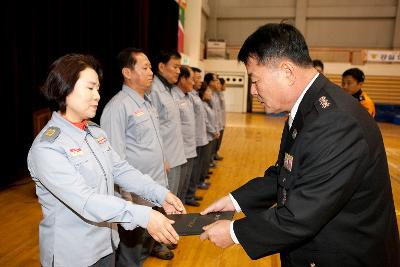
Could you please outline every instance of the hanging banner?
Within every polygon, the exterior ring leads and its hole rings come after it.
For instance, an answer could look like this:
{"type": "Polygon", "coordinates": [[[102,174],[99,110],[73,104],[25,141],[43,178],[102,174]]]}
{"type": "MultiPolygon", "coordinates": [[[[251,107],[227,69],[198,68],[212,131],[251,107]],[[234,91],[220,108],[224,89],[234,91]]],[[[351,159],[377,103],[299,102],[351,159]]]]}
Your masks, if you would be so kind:
{"type": "Polygon", "coordinates": [[[179,11],[178,30],[178,52],[183,53],[184,51],[184,28],[185,16],[185,12],[186,4],[187,6],[186,0],[174,0],[178,3],[179,7],[179,11]]]}
{"type": "Polygon", "coordinates": [[[365,50],[365,61],[370,62],[400,62],[400,50],[365,50]]]}

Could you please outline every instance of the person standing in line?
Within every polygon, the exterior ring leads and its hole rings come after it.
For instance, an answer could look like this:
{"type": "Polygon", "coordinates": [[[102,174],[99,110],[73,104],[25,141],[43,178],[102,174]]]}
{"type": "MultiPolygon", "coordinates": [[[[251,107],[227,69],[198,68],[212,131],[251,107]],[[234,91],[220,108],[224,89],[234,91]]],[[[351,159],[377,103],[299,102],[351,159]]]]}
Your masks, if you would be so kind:
{"type": "MultiPolygon", "coordinates": [[[[129,163],[137,169],[153,178],[155,182],[168,189],[168,181],[166,171],[164,164],[165,160],[163,147],[159,129],[158,115],[146,94],[149,90],[153,79],[153,75],[150,62],[147,57],[140,49],[134,48],[126,48],[119,53],[117,58],[120,71],[123,77],[123,82],[122,89],[108,102],[103,111],[101,118],[101,126],[107,134],[113,147],[122,159],[126,159],[129,163]]],[[[127,231],[122,227],[118,228],[121,240],[117,253],[116,266],[125,266],[136,267],[142,266],[144,261],[149,255],[154,243],[154,239],[149,236],[143,228],[137,228],[132,231],[127,231]]],[[[130,200],[134,203],[153,207],[154,205],[134,194],[124,192],[120,193],[126,200],[130,200]]]]}
{"type": "Polygon", "coordinates": [[[218,138],[214,139],[212,148],[211,157],[211,161],[210,165],[211,167],[215,167],[218,165],[215,163],[217,152],[217,148],[220,137],[220,133],[223,127],[222,123],[222,119],[221,102],[219,97],[220,83],[220,82],[216,74],[212,73],[207,73],[204,78],[204,81],[211,90],[212,94],[211,100],[210,104],[212,109],[214,110],[216,119],[215,121],[216,125],[215,124],[216,129],[219,133],[218,138]]]}
{"type": "Polygon", "coordinates": [[[215,160],[223,160],[223,157],[218,154],[218,152],[221,146],[225,127],[226,121],[226,107],[224,95],[224,91],[226,90],[225,83],[225,79],[223,78],[218,78],[219,80],[219,86],[218,95],[220,103],[221,110],[220,108],[221,116],[220,114],[221,125],[222,127],[220,131],[220,136],[217,143],[215,156],[215,160]]]}
{"type": "Polygon", "coordinates": [[[267,113],[290,112],[284,127],[277,162],[266,170],[263,177],[253,179],[228,195],[213,203],[201,213],[221,211],[243,211],[246,216],[236,221],[221,220],[205,227],[201,239],[208,239],[219,247],[227,247],[239,243],[253,260],[280,252],[282,267],[303,266],[363,266],[367,267],[386,266],[400,266],[400,243],[387,159],[382,137],[378,125],[356,100],[316,71],[313,66],[304,37],[294,26],[283,23],[271,23],[260,27],[246,39],[238,54],[238,59],[244,63],[251,81],[251,93],[259,99],[267,113]]]}
{"type": "Polygon", "coordinates": [[[178,236],[172,226],[173,222],[160,213],[146,206],[133,204],[114,195],[114,183],[128,192],[133,192],[151,201],[154,205],[161,206],[169,213],[184,213],[185,210],[180,200],[164,187],[157,184],[147,175],[143,174],[118,156],[111,146],[106,134],[99,126],[89,120],[95,116],[100,98],[99,91],[102,74],[101,66],[93,56],[79,54],[67,54],[57,59],[51,66],[42,90],[54,111],[50,120],[36,137],[28,153],[27,162],[31,176],[36,185],[36,193],[42,208],[43,218],[39,226],[40,260],[41,266],[114,266],[114,251],[118,246],[119,241],[117,229],[117,223],[129,231],[142,226],[158,241],[168,243],[177,243],[178,236]]]}
{"type": "Polygon", "coordinates": [[[362,89],[365,78],[363,71],[358,68],[352,68],[345,71],[342,75],[342,88],[348,93],[358,100],[361,105],[367,110],[371,117],[375,117],[376,113],[374,102],[372,100],[362,89]]]}
{"type": "Polygon", "coordinates": [[[206,113],[203,104],[203,102],[199,96],[198,90],[200,90],[202,84],[201,69],[192,66],[192,68],[194,75],[194,83],[193,90],[189,94],[192,100],[194,109],[195,117],[195,121],[196,145],[196,149],[197,157],[194,162],[192,174],[190,180],[189,187],[186,196],[185,204],[192,206],[199,206],[200,204],[198,201],[202,200],[202,197],[195,195],[196,191],[201,179],[204,183],[204,179],[207,175],[209,167],[206,166],[207,156],[207,147],[209,143],[207,136],[206,123],[206,113]],[[203,176],[205,172],[206,176],[203,176]]]}
{"type": "Polygon", "coordinates": [[[184,145],[184,149],[187,162],[182,166],[178,195],[182,202],[186,203],[186,195],[188,190],[194,162],[197,158],[196,147],[195,122],[195,117],[193,105],[193,102],[189,94],[193,89],[194,82],[192,69],[188,66],[181,66],[178,81],[171,91],[173,97],[180,111],[180,115],[181,127],[184,145]]]}
{"type": "MultiPolygon", "coordinates": [[[[178,80],[181,63],[181,57],[178,52],[169,50],[159,52],[154,61],[153,66],[156,70],[149,97],[159,116],[160,128],[160,132],[164,148],[166,159],[167,173],[169,188],[174,194],[178,194],[178,189],[180,181],[182,165],[186,163],[186,159],[181,128],[180,115],[179,110],[171,94],[171,89],[178,80]]],[[[151,252],[153,256],[163,259],[172,259],[174,255],[170,249],[174,249],[174,245],[169,247],[157,243],[151,252]]]]}
{"type": "Polygon", "coordinates": [[[211,104],[212,94],[212,90],[208,86],[206,81],[204,81],[198,92],[204,108],[206,116],[206,126],[207,138],[209,142],[206,147],[204,153],[205,157],[202,176],[200,178],[200,182],[198,186],[199,189],[208,189],[209,185],[206,184],[205,180],[208,174],[208,171],[210,167],[210,163],[212,160],[212,150],[219,136],[219,132],[217,129],[217,118],[216,113],[214,109],[213,110],[211,104]]]}

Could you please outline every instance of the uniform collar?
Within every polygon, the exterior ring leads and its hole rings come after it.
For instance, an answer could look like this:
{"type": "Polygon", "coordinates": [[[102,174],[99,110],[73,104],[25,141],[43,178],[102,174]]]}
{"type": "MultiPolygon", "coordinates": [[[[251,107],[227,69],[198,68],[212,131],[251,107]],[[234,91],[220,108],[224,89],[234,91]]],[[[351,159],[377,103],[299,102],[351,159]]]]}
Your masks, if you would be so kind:
{"type": "Polygon", "coordinates": [[[300,103],[292,124],[293,127],[291,127],[290,131],[296,129],[297,132],[299,132],[303,126],[303,123],[304,119],[307,115],[309,113],[314,109],[314,103],[318,100],[316,99],[320,96],[320,92],[322,89],[329,81],[324,75],[320,74],[314,81],[304,95],[300,103]]]}
{"type": "Polygon", "coordinates": [[[300,96],[299,97],[296,101],[289,114],[289,119],[288,124],[289,122],[289,128],[291,128],[293,122],[296,116],[297,111],[302,100],[304,96],[319,75],[319,73],[317,73],[307,85],[300,96]]]}
{"type": "Polygon", "coordinates": [[[64,118],[57,112],[53,112],[52,117],[52,121],[54,122],[55,126],[59,127],[61,131],[69,136],[71,136],[72,139],[77,140],[83,141],[87,134],[87,131],[82,130],[75,126],[70,122],[64,118]]]}
{"type": "Polygon", "coordinates": [[[281,150],[284,151],[290,151],[291,147],[293,144],[297,136],[301,132],[304,122],[305,118],[311,113],[315,106],[315,102],[317,102],[317,98],[320,97],[320,93],[322,89],[329,81],[322,75],[318,75],[312,82],[307,90],[301,98],[296,114],[292,123],[292,127],[289,128],[288,124],[285,124],[285,129],[282,137],[285,141],[281,147],[281,150]],[[283,145],[283,150],[282,149],[283,145]]]}
{"type": "Polygon", "coordinates": [[[362,95],[362,89],[358,90],[356,93],[355,92],[352,96],[358,100],[359,100],[361,95],[362,95]]]}
{"type": "Polygon", "coordinates": [[[316,99],[320,96],[320,92],[322,89],[329,81],[324,75],[320,74],[314,82],[310,87],[306,94],[304,96],[299,106],[298,111],[295,118],[295,122],[297,119],[297,117],[301,117],[301,121],[303,121],[303,119],[314,107],[314,103],[318,100],[316,99]]]}
{"type": "Polygon", "coordinates": [[[184,98],[187,94],[184,93],[179,87],[175,85],[173,88],[174,92],[175,90],[176,92],[180,98],[184,98]]]}
{"type": "Polygon", "coordinates": [[[159,78],[159,80],[165,85],[163,86],[167,87],[170,91],[174,85],[169,83],[165,78],[158,73],[156,73],[155,76],[159,78]]]}
{"type": "Polygon", "coordinates": [[[138,106],[142,107],[145,103],[147,100],[147,102],[151,102],[149,98],[146,93],[145,93],[143,97],[137,92],[135,90],[124,84],[122,88],[122,91],[126,93],[132,100],[138,104],[138,106]]]}

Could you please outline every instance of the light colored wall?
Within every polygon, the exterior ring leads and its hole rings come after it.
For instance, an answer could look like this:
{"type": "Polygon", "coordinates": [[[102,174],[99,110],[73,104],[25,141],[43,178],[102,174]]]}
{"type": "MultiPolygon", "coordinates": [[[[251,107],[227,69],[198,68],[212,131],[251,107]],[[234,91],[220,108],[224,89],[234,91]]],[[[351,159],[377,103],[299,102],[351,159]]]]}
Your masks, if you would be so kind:
{"type": "Polygon", "coordinates": [[[396,76],[400,76],[400,64],[390,64],[372,63],[368,63],[364,65],[353,65],[349,63],[338,63],[328,62],[324,64],[324,72],[327,74],[336,74],[340,75],[346,70],[350,68],[359,68],[365,73],[366,77],[369,75],[396,76]]]}
{"type": "Polygon", "coordinates": [[[229,46],[241,46],[246,38],[259,27],[267,23],[279,23],[281,19],[242,19],[240,20],[223,20],[218,22],[218,28],[227,29],[233,29],[235,30],[228,31],[222,30],[224,31],[219,31],[218,38],[219,39],[229,40],[229,46]]]}
{"type": "Polygon", "coordinates": [[[184,38],[184,54],[189,57],[189,64],[194,66],[198,66],[200,58],[201,48],[200,43],[201,37],[199,33],[201,32],[202,10],[202,3],[199,1],[188,1],[185,12],[186,16],[185,15],[184,38]]]}
{"type": "Polygon", "coordinates": [[[296,0],[271,0],[267,1],[255,0],[207,0],[210,7],[210,15],[205,34],[205,38],[225,39],[228,46],[240,46],[246,37],[256,30],[259,26],[269,22],[279,22],[284,19],[291,21],[302,31],[310,47],[324,47],[391,48],[400,46],[400,15],[399,0],[296,0]]]}
{"type": "Polygon", "coordinates": [[[310,47],[317,47],[366,48],[391,48],[393,43],[394,19],[380,18],[369,19],[365,18],[355,19],[350,19],[314,18],[307,19],[307,28],[305,36],[307,42],[310,47]]]}

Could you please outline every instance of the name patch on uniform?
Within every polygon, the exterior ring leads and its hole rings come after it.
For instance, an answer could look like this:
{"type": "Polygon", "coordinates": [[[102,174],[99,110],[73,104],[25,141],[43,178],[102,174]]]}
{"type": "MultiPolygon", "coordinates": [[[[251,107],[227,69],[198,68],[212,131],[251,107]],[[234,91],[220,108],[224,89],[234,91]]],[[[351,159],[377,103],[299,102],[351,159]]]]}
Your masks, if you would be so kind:
{"type": "Polygon", "coordinates": [[[141,109],[136,111],[135,110],[134,115],[137,117],[139,117],[145,114],[143,110],[141,109]]]}
{"type": "Polygon", "coordinates": [[[182,107],[184,107],[188,104],[187,103],[185,100],[181,100],[183,101],[180,101],[179,105],[182,107]]]}
{"type": "Polygon", "coordinates": [[[284,166],[288,171],[292,171],[293,157],[293,156],[287,153],[285,153],[284,162],[284,166]]]}
{"type": "Polygon", "coordinates": [[[72,148],[68,151],[70,151],[70,153],[73,157],[81,155],[83,155],[83,150],[82,152],[81,148],[72,148]]]}
{"type": "Polygon", "coordinates": [[[102,144],[106,142],[108,140],[103,136],[99,136],[101,137],[97,138],[97,142],[100,144],[102,144]]]}

